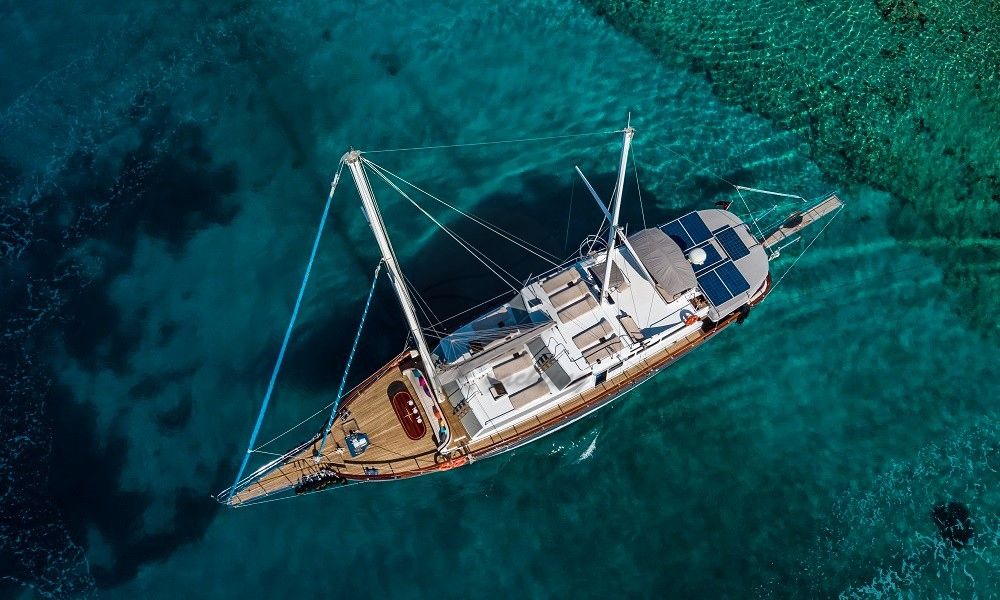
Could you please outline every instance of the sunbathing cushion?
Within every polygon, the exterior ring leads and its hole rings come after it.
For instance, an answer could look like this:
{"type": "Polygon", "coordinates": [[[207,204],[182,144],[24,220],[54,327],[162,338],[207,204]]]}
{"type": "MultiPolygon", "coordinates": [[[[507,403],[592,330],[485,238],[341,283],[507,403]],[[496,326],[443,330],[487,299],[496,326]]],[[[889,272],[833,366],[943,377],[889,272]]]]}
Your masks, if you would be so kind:
{"type": "Polygon", "coordinates": [[[623,327],[632,339],[632,340],[637,342],[643,340],[645,336],[632,317],[628,315],[619,315],[619,320],[623,327]]]}
{"type": "Polygon", "coordinates": [[[587,348],[599,342],[601,338],[605,337],[613,331],[610,325],[606,319],[602,318],[599,322],[573,337],[573,341],[576,346],[582,350],[587,348]]]}
{"type": "Polygon", "coordinates": [[[551,295],[550,300],[554,307],[558,310],[568,305],[582,297],[589,292],[587,286],[583,281],[578,281],[573,285],[563,289],[551,295]]]}
{"type": "Polygon", "coordinates": [[[510,395],[510,399],[512,406],[516,409],[520,408],[537,399],[549,393],[549,387],[540,376],[537,381],[531,385],[515,393],[510,395]]]}
{"type": "MultiPolygon", "coordinates": [[[[610,282],[609,287],[620,292],[626,291],[630,286],[619,266],[612,260],[610,282]]],[[[590,268],[590,272],[596,281],[599,287],[603,287],[603,282],[604,272],[606,268],[606,262],[602,262],[590,268]]]]}
{"type": "Polygon", "coordinates": [[[567,323],[575,319],[596,309],[598,305],[596,301],[592,296],[588,294],[581,299],[558,311],[557,316],[562,323],[567,323]]]}
{"type": "Polygon", "coordinates": [[[548,279],[542,283],[542,289],[549,295],[579,280],[579,273],[576,269],[571,267],[565,271],[559,273],[548,279]]]}
{"type": "Polygon", "coordinates": [[[504,361],[493,366],[493,371],[496,378],[502,380],[530,367],[534,363],[531,354],[523,347],[519,350],[520,355],[516,357],[511,357],[504,361]]]}
{"type": "Polygon", "coordinates": [[[612,357],[620,351],[624,346],[621,340],[616,336],[609,340],[587,351],[584,356],[589,365],[605,359],[612,357]]]}

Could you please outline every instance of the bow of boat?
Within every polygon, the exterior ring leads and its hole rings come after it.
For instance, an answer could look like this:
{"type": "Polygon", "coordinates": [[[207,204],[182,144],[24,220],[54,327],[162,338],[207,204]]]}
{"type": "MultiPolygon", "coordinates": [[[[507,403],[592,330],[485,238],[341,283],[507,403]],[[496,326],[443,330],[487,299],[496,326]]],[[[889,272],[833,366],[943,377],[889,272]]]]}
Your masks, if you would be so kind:
{"type": "Polygon", "coordinates": [[[261,467],[238,483],[234,489],[225,490],[216,497],[222,502],[234,506],[243,506],[280,497],[301,494],[363,481],[397,479],[458,465],[441,451],[460,432],[452,430],[462,424],[451,422],[433,400],[433,394],[422,371],[416,352],[408,350],[389,362],[346,395],[325,438],[321,431],[307,441],[261,467]]]}

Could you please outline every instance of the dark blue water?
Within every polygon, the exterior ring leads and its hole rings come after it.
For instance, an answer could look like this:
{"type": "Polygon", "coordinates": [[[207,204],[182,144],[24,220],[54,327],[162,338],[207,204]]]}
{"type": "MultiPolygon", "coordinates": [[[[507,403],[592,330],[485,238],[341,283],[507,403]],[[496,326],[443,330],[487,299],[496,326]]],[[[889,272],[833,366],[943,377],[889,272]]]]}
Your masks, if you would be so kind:
{"type": "MultiPolygon", "coordinates": [[[[348,593],[376,597],[594,596],[743,597],[994,597],[1000,579],[1000,419],[996,376],[1000,155],[998,14],[989,5],[926,3],[676,3],[668,5],[536,0],[509,5],[469,2],[146,3],[141,5],[0,2],[0,226],[3,402],[0,406],[0,594],[16,597],[288,597],[348,593]],[[753,316],[609,408],[532,446],[468,468],[396,484],[362,486],[239,511],[224,511],[208,498],[233,477],[283,333],[330,180],[343,151],[472,142],[620,128],[629,113],[638,132],[634,148],[642,198],[630,188],[624,211],[633,228],[735,197],[725,180],[813,197],[835,189],[850,205],[753,316]],[[964,545],[943,537],[931,513],[953,501],[965,508],[975,533],[964,545]]],[[[600,222],[572,182],[575,164],[609,190],[620,140],[610,136],[372,156],[377,163],[563,256],[600,222]]],[[[280,433],[333,398],[377,253],[350,185],[341,185],[263,437],[280,433]]],[[[406,271],[436,314],[445,317],[504,289],[399,198],[375,186],[406,271]]],[[[354,370],[354,382],[402,349],[406,332],[388,287],[381,287],[354,370]]],[[[521,277],[542,267],[496,239],[456,220],[455,227],[521,277]]],[[[777,276],[793,263],[801,245],[771,265],[777,276]]],[[[750,208],[766,212],[780,199],[754,195],[750,208]]],[[[772,216],[793,208],[781,199],[772,216]]]]}

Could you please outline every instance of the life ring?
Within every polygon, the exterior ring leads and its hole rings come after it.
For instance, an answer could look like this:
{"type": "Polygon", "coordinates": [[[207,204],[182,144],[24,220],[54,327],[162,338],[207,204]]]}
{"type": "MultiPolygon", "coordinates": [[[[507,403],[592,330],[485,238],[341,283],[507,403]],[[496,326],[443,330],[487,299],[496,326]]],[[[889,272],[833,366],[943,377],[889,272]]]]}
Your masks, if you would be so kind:
{"type": "Polygon", "coordinates": [[[700,321],[700,317],[696,314],[691,314],[684,321],[685,325],[689,326],[694,324],[700,321]]]}
{"type": "Polygon", "coordinates": [[[450,469],[464,465],[468,462],[468,456],[462,456],[457,458],[446,461],[448,462],[441,463],[436,465],[435,470],[442,471],[450,470],[450,469]]]}

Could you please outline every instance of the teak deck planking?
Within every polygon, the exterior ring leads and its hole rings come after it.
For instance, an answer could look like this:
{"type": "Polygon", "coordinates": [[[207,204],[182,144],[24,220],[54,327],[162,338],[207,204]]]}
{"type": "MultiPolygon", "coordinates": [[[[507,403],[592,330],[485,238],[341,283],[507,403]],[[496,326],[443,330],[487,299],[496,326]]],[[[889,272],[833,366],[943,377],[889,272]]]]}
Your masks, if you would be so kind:
{"type": "MultiPolygon", "coordinates": [[[[314,453],[319,444],[319,435],[288,455],[281,464],[235,494],[230,503],[235,505],[294,488],[304,477],[318,473],[323,468],[335,471],[347,480],[397,479],[460,466],[473,459],[491,456],[523,443],[564,424],[626,392],[719,332],[734,321],[738,316],[735,312],[708,330],[698,330],[596,387],[592,388],[514,426],[471,444],[461,441],[468,436],[448,402],[438,404],[451,430],[454,450],[447,457],[439,454],[432,435],[437,421],[428,417],[419,402],[414,402],[427,426],[427,433],[417,441],[409,439],[393,409],[388,393],[389,386],[396,382],[402,383],[413,398],[418,396],[403,371],[418,364],[407,350],[356,387],[346,396],[328,437],[321,460],[316,461],[314,453]],[[345,436],[354,430],[366,433],[371,445],[360,457],[352,458],[346,448],[345,436]],[[349,416],[343,420],[344,411],[349,411],[349,416]],[[366,468],[379,470],[376,474],[366,468]]],[[[768,279],[765,290],[752,304],[760,302],[771,286],[768,279]]]]}

